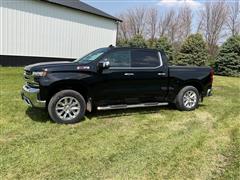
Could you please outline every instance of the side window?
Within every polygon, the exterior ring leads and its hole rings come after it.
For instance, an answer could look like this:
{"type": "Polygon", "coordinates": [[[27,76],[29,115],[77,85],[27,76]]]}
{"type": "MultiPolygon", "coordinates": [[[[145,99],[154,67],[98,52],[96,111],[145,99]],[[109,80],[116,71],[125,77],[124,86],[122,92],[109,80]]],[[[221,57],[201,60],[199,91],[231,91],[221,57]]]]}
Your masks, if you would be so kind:
{"type": "Polygon", "coordinates": [[[160,66],[160,62],[159,57],[157,52],[153,51],[149,51],[145,50],[146,51],[140,50],[133,50],[132,53],[132,58],[131,67],[143,67],[141,68],[148,67],[155,67],[160,66]]]}
{"type": "Polygon", "coordinates": [[[104,57],[107,58],[110,63],[110,67],[130,67],[130,50],[118,50],[120,51],[115,51],[111,52],[107,55],[104,57]]]}

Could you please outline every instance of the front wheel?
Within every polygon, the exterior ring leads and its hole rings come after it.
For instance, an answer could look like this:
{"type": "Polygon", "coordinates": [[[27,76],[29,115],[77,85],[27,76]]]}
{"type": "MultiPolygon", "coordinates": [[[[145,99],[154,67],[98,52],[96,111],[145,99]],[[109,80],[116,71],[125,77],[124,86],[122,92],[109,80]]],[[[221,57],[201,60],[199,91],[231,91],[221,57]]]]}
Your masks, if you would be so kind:
{"type": "Polygon", "coordinates": [[[82,95],[75,91],[71,90],[62,90],[54,95],[51,99],[48,105],[48,111],[51,118],[51,119],[57,123],[66,124],[71,124],[79,122],[84,116],[85,115],[86,107],[86,103],[82,95]]]}
{"type": "Polygon", "coordinates": [[[186,111],[190,111],[196,109],[198,107],[200,96],[198,91],[195,87],[191,86],[187,86],[182,89],[181,89],[176,98],[176,106],[179,110],[186,111]]]}

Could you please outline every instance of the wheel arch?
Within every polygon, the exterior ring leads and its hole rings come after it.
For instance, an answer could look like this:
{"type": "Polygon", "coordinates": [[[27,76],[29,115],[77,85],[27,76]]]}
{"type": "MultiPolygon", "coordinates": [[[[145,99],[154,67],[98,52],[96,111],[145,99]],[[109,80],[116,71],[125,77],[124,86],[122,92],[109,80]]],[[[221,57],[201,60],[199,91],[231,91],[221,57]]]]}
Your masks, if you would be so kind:
{"type": "Polygon", "coordinates": [[[177,96],[182,89],[187,86],[192,86],[196,88],[197,89],[201,99],[202,102],[203,98],[202,100],[203,96],[202,98],[203,87],[202,85],[199,81],[193,80],[189,81],[184,82],[182,85],[180,85],[176,93],[175,97],[172,102],[175,103],[176,101],[177,96]]]}
{"type": "Polygon", "coordinates": [[[48,103],[53,95],[62,90],[67,90],[67,89],[76,91],[79,92],[84,98],[86,102],[88,97],[88,92],[89,88],[82,82],[80,82],[76,80],[63,80],[61,81],[56,82],[52,84],[51,84],[48,88],[47,103],[48,103]]]}
{"type": "Polygon", "coordinates": [[[192,86],[196,88],[198,90],[199,94],[202,94],[203,90],[203,86],[202,85],[199,81],[195,80],[191,80],[191,81],[184,82],[182,85],[182,87],[181,85],[178,91],[178,92],[182,89],[187,86],[192,86]]]}

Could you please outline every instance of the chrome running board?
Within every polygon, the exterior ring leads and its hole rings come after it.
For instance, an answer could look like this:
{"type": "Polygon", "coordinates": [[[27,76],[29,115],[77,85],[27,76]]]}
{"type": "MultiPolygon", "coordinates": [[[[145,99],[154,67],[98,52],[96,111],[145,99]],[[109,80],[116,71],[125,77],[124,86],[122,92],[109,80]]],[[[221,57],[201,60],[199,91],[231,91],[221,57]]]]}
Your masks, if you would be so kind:
{"type": "Polygon", "coordinates": [[[161,103],[157,102],[154,102],[150,103],[146,103],[136,104],[126,105],[128,104],[113,105],[107,106],[97,107],[98,110],[106,110],[121,109],[135,108],[140,107],[148,107],[161,106],[168,105],[168,103],[166,102],[161,103]]]}

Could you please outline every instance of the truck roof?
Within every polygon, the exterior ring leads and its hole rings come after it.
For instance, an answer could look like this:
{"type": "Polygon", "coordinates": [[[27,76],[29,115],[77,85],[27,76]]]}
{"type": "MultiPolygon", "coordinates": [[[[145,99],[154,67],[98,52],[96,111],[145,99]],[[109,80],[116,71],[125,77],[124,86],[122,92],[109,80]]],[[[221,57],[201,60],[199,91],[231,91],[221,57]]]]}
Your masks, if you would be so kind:
{"type": "Polygon", "coordinates": [[[150,48],[146,48],[132,47],[118,47],[112,46],[108,48],[117,49],[131,49],[144,50],[150,50],[163,52],[163,50],[156,49],[150,48]]]}

